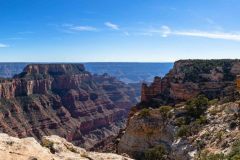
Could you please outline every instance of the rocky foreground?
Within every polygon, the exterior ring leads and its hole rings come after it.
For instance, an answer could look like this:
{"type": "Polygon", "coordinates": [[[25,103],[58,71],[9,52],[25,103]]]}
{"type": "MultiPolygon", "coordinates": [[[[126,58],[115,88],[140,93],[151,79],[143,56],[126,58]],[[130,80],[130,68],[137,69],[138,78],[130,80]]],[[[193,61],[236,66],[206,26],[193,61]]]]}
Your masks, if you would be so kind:
{"type": "Polygon", "coordinates": [[[21,139],[13,137],[10,137],[9,135],[1,133],[0,136],[0,160],[130,160],[130,158],[124,157],[119,155],[108,153],[87,152],[86,150],[75,146],[64,139],[57,136],[51,135],[53,136],[46,136],[42,138],[41,143],[39,143],[33,138],[25,138],[21,139]]]}
{"type": "MultiPolygon", "coordinates": [[[[173,108],[169,106],[163,106],[156,109],[145,109],[135,113],[131,118],[125,133],[121,139],[118,148],[118,153],[126,153],[137,159],[147,159],[145,158],[140,158],[149,154],[152,156],[159,152],[159,158],[175,160],[183,160],[196,159],[207,160],[211,157],[215,157],[215,160],[220,160],[220,157],[230,156],[229,160],[238,160],[240,153],[240,101],[235,101],[221,104],[217,101],[215,104],[209,105],[207,110],[198,118],[194,119],[194,117],[188,117],[189,112],[188,107],[186,104],[173,108]],[[237,152],[233,152],[234,145],[238,145],[237,152]],[[236,156],[235,159],[232,157],[236,156]],[[192,118],[192,120],[188,119],[192,118]]],[[[150,160],[154,160],[154,158],[150,158],[150,160]]]]}

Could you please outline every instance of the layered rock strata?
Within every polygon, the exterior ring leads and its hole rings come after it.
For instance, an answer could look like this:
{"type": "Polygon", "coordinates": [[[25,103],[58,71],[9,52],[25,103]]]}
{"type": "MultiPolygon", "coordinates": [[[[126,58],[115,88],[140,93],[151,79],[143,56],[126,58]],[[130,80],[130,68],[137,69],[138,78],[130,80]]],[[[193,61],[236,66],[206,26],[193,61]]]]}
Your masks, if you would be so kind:
{"type": "Polygon", "coordinates": [[[173,68],[164,78],[156,77],[151,85],[142,84],[142,100],[137,106],[132,108],[128,121],[126,129],[118,145],[118,153],[125,153],[139,160],[146,159],[160,159],[179,160],[202,159],[239,159],[240,118],[240,98],[238,90],[239,88],[240,60],[183,60],[176,62],[173,68]],[[237,148],[233,148],[238,144],[237,148]]]}
{"type": "Polygon", "coordinates": [[[124,121],[131,106],[136,102],[135,97],[134,90],[128,86],[112,77],[105,75],[104,76],[92,75],[86,71],[83,65],[79,64],[35,64],[26,66],[23,72],[10,79],[1,79],[0,86],[0,131],[13,136],[24,137],[32,136],[38,139],[45,135],[58,135],[67,139],[75,144],[89,148],[100,142],[110,136],[117,134],[119,130],[125,125],[124,121]]]}
{"type": "MultiPolygon", "coordinates": [[[[211,99],[220,97],[221,96],[225,96],[231,94],[235,91],[236,86],[236,78],[240,73],[240,60],[182,60],[175,62],[173,69],[163,78],[156,77],[153,82],[149,87],[145,84],[142,85],[142,91],[141,96],[142,101],[149,101],[153,99],[161,99],[163,95],[166,100],[170,100],[173,102],[185,101],[194,97],[199,94],[203,94],[207,95],[211,99]]],[[[238,77],[237,84],[239,87],[239,79],[238,77]]]]}

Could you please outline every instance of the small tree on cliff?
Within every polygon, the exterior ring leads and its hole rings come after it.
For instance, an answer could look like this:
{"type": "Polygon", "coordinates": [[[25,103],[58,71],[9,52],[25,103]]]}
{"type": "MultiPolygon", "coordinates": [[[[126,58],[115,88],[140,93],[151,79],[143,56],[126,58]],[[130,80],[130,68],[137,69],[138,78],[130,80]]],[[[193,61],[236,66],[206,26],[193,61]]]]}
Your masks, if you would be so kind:
{"type": "Polygon", "coordinates": [[[187,110],[187,114],[191,117],[195,118],[199,118],[206,110],[209,104],[209,102],[208,98],[207,98],[203,95],[202,95],[198,96],[198,97],[191,100],[187,102],[186,108],[187,110]]]}

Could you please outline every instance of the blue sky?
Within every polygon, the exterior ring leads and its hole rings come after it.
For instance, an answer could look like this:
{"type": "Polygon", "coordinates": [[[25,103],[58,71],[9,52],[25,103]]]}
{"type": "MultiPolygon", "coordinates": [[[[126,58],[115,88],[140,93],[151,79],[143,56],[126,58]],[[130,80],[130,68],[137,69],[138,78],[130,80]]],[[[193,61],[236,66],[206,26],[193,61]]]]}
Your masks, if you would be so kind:
{"type": "Polygon", "coordinates": [[[200,59],[240,58],[240,0],[0,0],[0,61],[5,62],[106,62],[110,61],[121,62],[159,62],[174,61],[180,59],[200,59]]]}

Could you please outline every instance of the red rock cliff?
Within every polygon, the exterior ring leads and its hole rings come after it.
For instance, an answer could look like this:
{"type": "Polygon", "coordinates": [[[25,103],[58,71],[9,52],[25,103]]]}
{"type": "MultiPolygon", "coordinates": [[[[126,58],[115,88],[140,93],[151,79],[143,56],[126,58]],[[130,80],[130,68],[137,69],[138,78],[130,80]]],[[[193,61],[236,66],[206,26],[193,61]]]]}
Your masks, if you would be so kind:
{"type": "MultiPolygon", "coordinates": [[[[236,78],[240,73],[240,60],[182,60],[176,62],[172,70],[164,77],[162,79],[158,77],[155,78],[153,83],[149,87],[145,84],[142,85],[142,92],[141,97],[142,101],[149,101],[153,98],[157,99],[163,96],[167,99],[171,99],[174,101],[184,101],[192,98],[199,94],[204,94],[211,98],[216,98],[220,96],[232,94],[236,90],[236,78]]],[[[238,77],[237,84],[239,87],[239,79],[238,77]]]]}
{"type": "Polygon", "coordinates": [[[61,136],[78,145],[90,148],[97,143],[112,135],[117,134],[118,130],[124,126],[124,121],[131,106],[136,102],[134,91],[128,86],[112,77],[105,75],[104,76],[92,75],[84,69],[84,66],[80,64],[35,64],[33,65],[28,65],[21,74],[17,75],[11,80],[2,79],[0,83],[0,131],[7,133],[13,136],[23,137],[32,136],[38,138],[42,136],[55,134],[61,136]]]}

